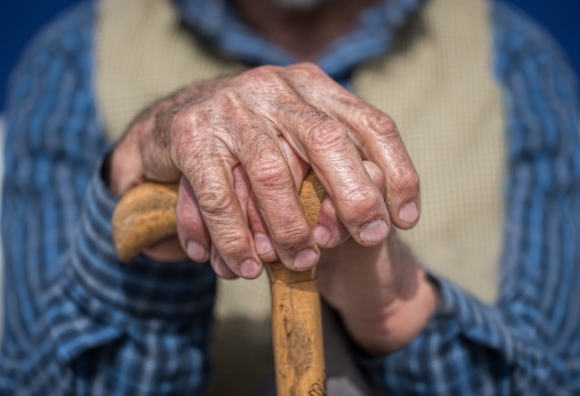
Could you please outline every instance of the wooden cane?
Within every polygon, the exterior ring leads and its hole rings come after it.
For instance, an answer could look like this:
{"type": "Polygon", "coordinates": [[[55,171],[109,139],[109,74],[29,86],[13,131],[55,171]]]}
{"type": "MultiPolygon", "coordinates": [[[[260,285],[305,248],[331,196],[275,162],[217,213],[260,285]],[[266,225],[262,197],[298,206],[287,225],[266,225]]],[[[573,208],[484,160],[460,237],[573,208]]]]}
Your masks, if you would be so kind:
{"type": "MultiPolygon", "coordinates": [[[[321,396],[326,395],[324,358],[320,304],[315,268],[300,272],[290,270],[279,261],[265,264],[270,280],[272,296],[272,325],[277,394],[281,396],[321,396]]],[[[113,216],[113,238],[119,258],[126,263],[145,248],[166,238],[176,235],[177,184],[166,184],[146,183],[136,187],[123,196],[118,205],[113,216]]],[[[301,204],[312,228],[326,193],[312,170],[303,182],[300,193],[301,204]]]]}

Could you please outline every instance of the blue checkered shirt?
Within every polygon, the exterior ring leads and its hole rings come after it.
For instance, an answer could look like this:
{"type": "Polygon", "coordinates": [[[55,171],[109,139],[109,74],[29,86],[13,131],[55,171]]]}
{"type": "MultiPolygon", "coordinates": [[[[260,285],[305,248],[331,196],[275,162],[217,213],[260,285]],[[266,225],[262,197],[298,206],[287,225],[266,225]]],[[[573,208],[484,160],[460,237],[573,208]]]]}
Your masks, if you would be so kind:
{"type": "MultiPolygon", "coordinates": [[[[32,43],[11,79],[7,116],[6,171],[2,212],[2,233],[5,251],[5,328],[0,354],[0,395],[201,395],[209,375],[207,344],[216,279],[208,265],[189,262],[165,265],[140,256],[129,265],[120,264],[111,244],[111,215],[117,201],[105,187],[97,169],[108,145],[96,107],[93,84],[93,30],[97,16],[92,4],[82,5],[62,17],[32,43]]],[[[497,303],[485,304],[443,278],[438,278],[441,302],[425,330],[406,349],[373,360],[359,355],[361,365],[386,395],[553,395],[580,394],[580,211],[580,145],[575,80],[557,48],[536,26],[504,6],[494,5],[492,18],[495,52],[493,72],[504,89],[508,150],[505,233],[497,303]]],[[[322,69],[347,87],[352,69],[369,58],[389,52],[395,33],[421,5],[421,0],[389,0],[365,10],[352,30],[327,47],[318,62],[322,69]]],[[[175,0],[184,20],[221,50],[251,64],[289,64],[297,61],[292,55],[255,34],[223,0],[175,0]]]]}

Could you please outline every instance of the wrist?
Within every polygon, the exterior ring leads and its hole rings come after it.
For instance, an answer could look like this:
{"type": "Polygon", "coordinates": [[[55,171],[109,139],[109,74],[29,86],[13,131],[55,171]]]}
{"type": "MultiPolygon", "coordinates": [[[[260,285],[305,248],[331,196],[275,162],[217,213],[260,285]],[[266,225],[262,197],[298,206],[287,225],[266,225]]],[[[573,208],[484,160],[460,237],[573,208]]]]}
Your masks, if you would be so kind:
{"type": "Polygon", "coordinates": [[[412,295],[398,297],[387,306],[373,312],[361,312],[348,315],[341,313],[346,328],[356,344],[371,356],[379,356],[394,352],[405,347],[413,341],[424,329],[434,313],[437,302],[437,294],[434,286],[428,279],[423,269],[417,267],[413,272],[415,289],[412,295]]]}

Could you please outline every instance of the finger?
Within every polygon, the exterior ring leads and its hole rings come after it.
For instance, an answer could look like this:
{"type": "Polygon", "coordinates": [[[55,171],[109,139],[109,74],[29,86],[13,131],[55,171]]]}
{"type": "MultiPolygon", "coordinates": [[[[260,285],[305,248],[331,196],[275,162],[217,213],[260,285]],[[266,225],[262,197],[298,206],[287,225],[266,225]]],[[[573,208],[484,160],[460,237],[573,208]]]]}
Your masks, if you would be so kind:
{"type": "Polygon", "coordinates": [[[391,219],[399,227],[405,229],[413,227],[418,221],[420,214],[420,201],[419,178],[405,147],[394,122],[389,116],[375,108],[341,86],[334,81],[315,65],[306,63],[291,66],[287,69],[296,81],[307,81],[311,84],[315,81],[319,89],[313,90],[306,86],[299,87],[300,95],[308,102],[313,104],[348,128],[349,134],[365,159],[372,161],[379,166],[386,178],[387,198],[386,202],[391,219]]]}
{"type": "Polygon", "coordinates": [[[209,248],[211,244],[210,235],[204,222],[193,190],[188,180],[183,176],[180,180],[180,184],[178,192],[178,202],[176,210],[177,216],[177,227],[179,240],[183,249],[191,259],[197,262],[204,262],[209,260],[209,248]]]}
{"type": "MultiPolygon", "coordinates": [[[[256,250],[262,261],[269,262],[277,260],[278,256],[272,244],[266,224],[260,212],[256,198],[253,193],[248,202],[247,215],[249,224],[254,236],[254,241],[256,250]]],[[[291,170],[296,189],[301,188],[302,182],[310,167],[308,163],[299,158],[292,150],[290,146],[283,137],[278,137],[285,158],[291,170]]],[[[245,173],[240,167],[234,168],[234,177],[236,176],[236,172],[239,168],[243,173],[245,182],[249,186],[250,182],[245,173]]]]}
{"type": "Polygon", "coordinates": [[[194,145],[190,153],[180,153],[180,158],[188,159],[182,164],[185,175],[190,182],[195,194],[201,214],[214,244],[228,266],[236,275],[249,279],[257,277],[261,272],[262,265],[254,247],[253,237],[247,224],[246,218],[238,201],[234,188],[234,182],[227,156],[222,154],[228,150],[214,141],[205,147],[194,145]]]}
{"type": "Polygon", "coordinates": [[[177,237],[171,237],[158,242],[154,245],[150,246],[143,250],[143,254],[154,260],[168,263],[181,261],[187,258],[186,254],[182,248],[179,241],[177,237]]]}
{"type": "MultiPolygon", "coordinates": [[[[248,209],[248,215],[251,228],[254,233],[254,239],[258,253],[263,261],[271,262],[278,259],[276,252],[272,245],[267,227],[259,210],[255,195],[252,195],[248,209]]],[[[280,146],[291,171],[293,177],[296,190],[300,189],[303,181],[310,168],[309,164],[298,157],[286,140],[282,136],[278,136],[280,146]]]]}
{"type": "Polygon", "coordinates": [[[308,173],[310,169],[310,164],[302,159],[297,154],[292,148],[288,142],[283,136],[279,136],[278,138],[282,152],[290,168],[292,175],[294,179],[295,186],[297,191],[299,191],[305,178],[308,173]]]}
{"type": "MultiPolygon", "coordinates": [[[[313,233],[318,245],[325,248],[332,248],[342,244],[350,237],[348,231],[338,217],[333,201],[327,196],[321,206],[313,233]]],[[[385,191],[385,186],[384,177],[380,169],[374,164],[368,161],[363,161],[365,168],[372,180],[384,197],[385,191]]]]}
{"type": "Polygon", "coordinates": [[[234,190],[244,217],[248,217],[248,210],[247,210],[251,194],[251,185],[243,168],[241,165],[238,165],[232,169],[232,173],[234,184],[234,190]]]}
{"type": "Polygon", "coordinates": [[[258,205],[255,197],[252,193],[250,181],[242,166],[238,165],[232,171],[234,178],[234,184],[237,197],[247,218],[248,223],[253,234],[256,251],[262,261],[270,262],[277,260],[278,257],[274,248],[271,243],[267,227],[260,213],[258,205]]]}
{"type": "Polygon", "coordinates": [[[232,280],[233,279],[237,279],[238,277],[229,267],[215,247],[216,246],[211,246],[211,264],[214,271],[217,275],[224,279],[232,280]]]}
{"type": "Polygon", "coordinates": [[[353,238],[363,245],[374,245],[385,239],[388,234],[390,220],[384,200],[365,169],[357,149],[349,137],[346,129],[343,125],[319,110],[302,101],[298,101],[284,108],[290,126],[294,121],[294,129],[281,131],[296,151],[303,153],[309,160],[317,175],[335,205],[337,214],[353,238]],[[300,117],[295,116],[300,113],[300,117]]]}
{"type": "Polygon", "coordinates": [[[342,222],[341,222],[331,198],[327,196],[322,203],[313,232],[314,237],[318,245],[325,248],[332,248],[341,244],[348,239],[350,235],[347,229],[342,222]]]}
{"type": "Polygon", "coordinates": [[[420,199],[419,176],[415,169],[394,121],[387,115],[371,106],[341,87],[335,87],[336,91],[339,91],[343,94],[330,95],[326,97],[327,105],[322,107],[331,115],[346,126],[351,137],[365,159],[377,164],[385,176],[386,182],[386,201],[391,219],[399,228],[406,229],[412,228],[419,221],[420,211],[420,199]]]}
{"type": "Polygon", "coordinates": [[[364,160],[363,164],[366,170],[373,182],[380,192],[383,197],[387,196],[386,195],[386,187],[385,178],[382,171],[377,165],[370,161],[364,160]]]}
{"type": "MultiPolygon", "coordinates": [[[[311,232],[310,227],[302,209],[297,190],[295,180],[280,143],[276,135],[272,133],[271,138],[267,138],[265,134],[260,135],[260,139],[247,139],[234,148],[234,153],[241,163],[248,175],[259,211],[269,232],[270,240],[282,262],[290,268],[297,270],[304,270],[310,268],[318,261],[319,251],[311,232]]],[[[257,126],[253,129],[259,130],[257,126]]]]}
{"type": "MultiPolygon", "coordinates": [[[[251,229],[254,235],[254,241],[256,250],[262,261],[271,262],[278,259],[277,253],[272,244],[268,229],[260,211],[255,195],[252,193],[248,201],[247,212],[248,221],[251,229]]],[[[294,180],[295,188],[299,190],[306,175],[310,169],[310,165],[297,156],[284,138],[280,136],[278,137],[282,151],[291,171],[294,180]]],[[[243,179],[247,186],[249,186],[250,182],[245,173],[241,167],[234,168],[234,177],[236,177],[237,171],[243,172],[243,179]]],[[[247,187],[248,191],[251,187],[247,187]]]]}
{"type": "Polygon", "coordinates": [[[267,262],[272,262],[277,260],[278,256],[274,247],[271,241],[271,238],[265,222],[260,212],[256,198],[253,194],[248,204],[248,220],[254,236],[254,241],[256,248],[256,250],[262,261],[267,262]]]}

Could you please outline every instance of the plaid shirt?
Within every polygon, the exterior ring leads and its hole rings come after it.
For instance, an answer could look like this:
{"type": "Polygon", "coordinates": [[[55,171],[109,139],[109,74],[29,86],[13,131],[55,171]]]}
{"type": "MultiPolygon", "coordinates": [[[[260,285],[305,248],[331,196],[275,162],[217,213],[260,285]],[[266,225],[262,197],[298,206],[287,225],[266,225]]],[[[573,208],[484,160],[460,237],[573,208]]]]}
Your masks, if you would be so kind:
{"type": "MultiPolygon", "coordinates": [[[[96,15],[92,5],[82,5],[60,19],[36,38],[12,77],[7,116],[6,169],[2,215],[2,231],[5,250],[5,326],[0,358],[0,395],[167,395],[200,394],[209,376],[207,342],[216,280],[209,266],[190,262],[166,265],[140,257],[127,266],[118,262],[111,243],[111,215],[117,201],[106,189],[97,170],[108,145],[96,109],[92,81],[93,29],[96,15]]],[[[507,122],[508,162],[506,181],[506,224],[503,254],[499,266],[501,282],[498,301],[493,306],[482,302],[440,277],[440,301],[436,312],[424,331],[405,349],[377,359],[360,358],[362,365],[386,394],[457,395],[543,395],[580,394],[580,226],[580,143],[574,78],[556,48],[539,29],[504,6],[496,5],[492,16],[495,50],[494,72],[504,89],[507,122]]],[[[348,87],[351,70],[365,59],[388,52],[394,34],[420,6],[421,0],[389,0],[366,10],[353,30],[327,47],[318,64],[330,75],[348,87]]],[[[175,0],[186,22],[224,51],[253,64],[291,64],[297,59],[253,33],[222,0],[175,0]]]]}

